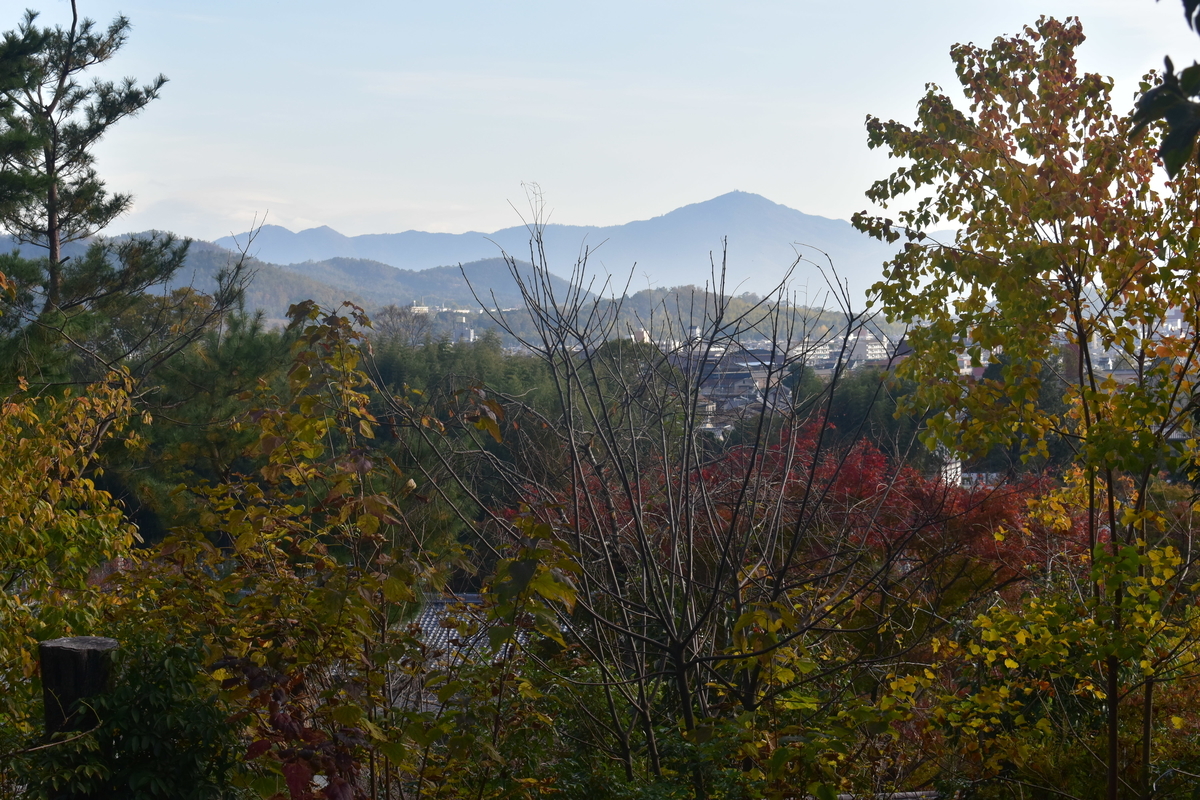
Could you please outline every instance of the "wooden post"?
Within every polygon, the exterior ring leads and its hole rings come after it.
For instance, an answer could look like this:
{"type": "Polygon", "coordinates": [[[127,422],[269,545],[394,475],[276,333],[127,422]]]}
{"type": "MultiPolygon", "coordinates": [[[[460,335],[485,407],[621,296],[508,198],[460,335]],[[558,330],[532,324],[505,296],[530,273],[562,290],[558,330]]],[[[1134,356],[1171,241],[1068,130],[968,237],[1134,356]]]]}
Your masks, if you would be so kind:
{"type": "MultiPolygon", "coordinates": [[[[84,636],[57,639],[39,642],[39,650],[45,710],[44,714],[47,739],[57,733],[87,731],[97,726],[99,721],[95,713],[84,701],[105,691],[108,687],[113,652],[118,646],[117,640],[103,637],[84,636]]],[[[83,794],[49,786],[49,794],[52,800],[97,800],[101,795],[83,794]]]]}
{"type": "Polygon", "coordinates": [[[45,710],[45,728],[48,736],[61,732],[82,731],[95,727],[98,723],[94,713],[79,701],[99,694],[107,689],[113,650],[118,647],[118,642],[111,638],[85,636],[55,639],[39,643],[39,648],[45,710]]]}

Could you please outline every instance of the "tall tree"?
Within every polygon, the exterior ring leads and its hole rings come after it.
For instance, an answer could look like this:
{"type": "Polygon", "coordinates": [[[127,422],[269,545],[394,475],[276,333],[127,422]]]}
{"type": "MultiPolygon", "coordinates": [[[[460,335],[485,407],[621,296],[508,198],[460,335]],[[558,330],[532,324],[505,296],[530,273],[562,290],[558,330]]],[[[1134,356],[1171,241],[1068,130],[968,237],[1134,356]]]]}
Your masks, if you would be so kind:
{"type": "Polygon", "coordinates": [[[379,340],[413,347],[419,347],[433,331],[432,321],[428,310],[417,311],[411,306],[400,307],[394,304],[389,304],[378,311],[372,320],[373,328],[379,340]]]}
{"type": "Polygon", "coordinates": [[[1151,792],[1155,737],[1165,729],[1154,709],[1156,687],[1179,677],[1183,647],[1165,647],[1149,617],[1168,617],[1193,591],[1186,566],[1175,565],[1166,579],[1151,574],[1154,561],[1173,560],[1163,518],[1150,504],[1154,477],[1168,463],[1187,468],[1199,443],[1193,426],[1200,366],[1200,311],[1196,267],[1200,246],[1194,225],[1200,205],[1200,181],[1185,161],[1162,192],[1154,186],[1157,130],[1131,143],[1130,122],[1111,111],[1111,80],[1077,70],[1074,53],[1085,37],[1078,19],[1043,19],[1016,37],[997,39],[990,48],[959,44],[951,52],[969,106],[963,111],[936,85],[921,99],[915,126],[868,118],[869,145],[911,162],[873,185],[867,196],[884,206],[901,201],[897,220],[858,213],[855,225],[881,239],[907,241],[875,288],[889,316],[914,325],[907,338],[914,351],[900,371],[921,385],[914,399],[942,412],[930,422],[930,440],[967,454],[1019,443],[1026,456],[1043,453],[1053,437],[1070,443],[1079,472],[1091,561],[1077,578],[1081,590],[1068,624],[1087,619],[1104,642],[1077,660],[1092,666],[1100,704],[1092,718],[1103,741],[1098,757],[1106,769],[1109,796],[1151,792]],[[1059,375],[1068,401],[1058,409],[1036,402],[1056,353],[1064,354],[1059,375]],[[1144,713],[1133,731],[1122,711],[1132,694],[1141,697],[1144,713]],[[941,243],[926,233],[948,223],[961,226],[953,242],[941,243]],[[959,369],[963,360],[980,367],[990,360],[1000,368],[977,378],[959,369]],[[1141,741],[1136,757],[1120,749],[1123,736],[1141,741]],[[1149,594],[1143,586],[1152,579],[1165,581],[1149,594]],[[1155,612],[1137,606],[1148,596],[1155,612]]]}
{"type": "Polygon", "coordinates": [[[94,168],[94,146],[119,120],[137,113],[158,95],[166,79],[161,75],[140,88],[130,77],[120,81],[86,80],[87,72],[113,58],[127,40],[131,22],[120,15],[103,31],[91,19],[81,18],[73,0],[69,27],[38,27],[36,12],[27,11],[17,30],[5,33],[0,49],[0,222],[19,241],[46,249],[45,259],[24,259],[14,253],[0,258],[0,270],[6,277],[0,326],[0,382],[13,383],[18,375],[40,384],[95,381],[119,364],[128,368],[137,382],[221,320],[239,302],[248,277],[239,258],[216,276],[216,289],[208,295],[171,283],[186,260],[189,244],[166,233],[92,241],[83,255],[64,257],[63,245],[95,236],[131,205],[129,194],[110,194],[94,168]]]}
{"type": "Polygon", "coordinates": [[[17,169],[43,178],[38,194],[1,211],[4,225],[21,241],[47,248],[45,307],[55,309],[60,301],[63,244],[95,235],[129,207],[132,199],[129,194],[110,194],[94,169],[94,147],[112,125],[136,113],[157,97],[167,78],[161,75],[140,88],[131,77],[118,82],[97,80],[85,84],[82,76],[94,67],[110,60],[126,43],[131,22],[119,14],[105,30],[98,29],[94,20],[80,17],[74,0],[70,27],[37,28],[37,13],[29,9],[15,33],[6,35],[5,44],[16,49],[18,43],[37,43],[37,48],[22,59],[23,68],[2,87],[5,126],[36,146],[11,154],[17,169]]]}
{"type": "MultiPolygon", "coordinates": [[[[620,306],[586,292],[586,261],[576,264],[567,293],[556,290],[537,226],[533,229],[533,268],[519,279],[534,334],[508,330],[542,365],[550,399],[534,405],[526,393],[479,400],[464,391],[462,407],[435,429],[403,405],[380,418],[423,437],[420,464],[429,485],[477,531],[479,557],[498,565],[491,590],[510,637],[532,627],[548,641],[525,649],[573,709],[560,732],[623,773],[627,788],[687,777],[694,797],[738,796],[729,786],[746,784],[748,794],[795,791],[826,799],[843,787],[875,791],[908,781],[907,767],[866,775],[826,758],[831,751],[850,752],[903,719],[908,693],[893,679],[955,606],[1012,578],[968,552],[986,525],[978,524],[989,503],[892,462],[853,431],[834,437],[828,423],[849,350],[866,318],[849,312],[839,332],[794,326],[782,292],[733,312],[721,273],[712,279],[717,290],[653,308],[639,327],[664,333],[660,343],[629,341],[620,306]],[[765,329],[775,342],[756,400],[715,413],[704,394],[718,365],[765,329]],[[843,356],[824,390],[792,398],[780,386],[797,358],[830,340],[843,356]],[[523,511],[498,511],[482,495],[480,474],[509,486],[503,496],[522,500],[523,511]],[[478,441],[437,442],[432,432],[462,424],[478,441]],[[712,432],[738,421],[737,435],[722,443],[712,432]]],[[[513,317],[496,313],[500,327],[513,317]]]]}

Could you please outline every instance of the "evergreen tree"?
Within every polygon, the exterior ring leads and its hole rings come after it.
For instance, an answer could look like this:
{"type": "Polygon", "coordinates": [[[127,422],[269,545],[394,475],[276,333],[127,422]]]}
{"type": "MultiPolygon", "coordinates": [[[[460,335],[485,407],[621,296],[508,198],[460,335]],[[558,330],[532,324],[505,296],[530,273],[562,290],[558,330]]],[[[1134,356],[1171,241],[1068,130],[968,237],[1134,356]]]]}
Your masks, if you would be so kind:
{"type": "Polygon", "coordinates": [[[156,98],[167,79],[162,75],[139,87],[131,77],[118,82],[84,79],[89,70],[112,59],[127,40],[131,22],[118,15],[105,30],[80,15],[73,0],[70,27],[38,27],[36,12],[27,11],[17,30],[6,33],[0,47],[0,222],[20,242],[46,249],[46,257],[30,261],[11,253],[0,266],[7,279],[0,362],[16,368],[9,381],[20,374],[38,383],[93,381],[119,364],[128,367],[136,378],[144,377],[215,324],[239,302],[246,277],[240,261],[218,275],[212,296],[169,285],[187,257],[189,242],[164,234],[91,241],[84,255],[64,256],[64,245],[94,237],[130,206],[131,195],[109,193],[94,167],[94,147],[113,124],[135,114],[156,98]]]}
{"type": "Polygon", "coordinates": [[[40,192],[4,210],[3,223],[20,241],[44,247],[47,251],[45,290],[46,308],[53,309],[61,302],[63,244],[95,235],[128,208],[133,199],[127,194],[110,194],[94,169],[93,148],[113,124],[141,110],[158,95],[167,78],[161,75],[139,88],[131,77],[118,82],[96,80],[84,84],[83,75],[90,69],[111,59],[126,42],[131,23],[123,16],[117,16],[105,31],[98,30],[93,20],[79,17],[77,3],[73,0],[71,27],[37,28],[37,13],[29,9],[15,34],[9,34],[5,40],[37,43],[37,49],[22,60],[23,69],[4,90],[6,127],[36,143],[14,159],[19,169],[42,177],[40,192]]]}

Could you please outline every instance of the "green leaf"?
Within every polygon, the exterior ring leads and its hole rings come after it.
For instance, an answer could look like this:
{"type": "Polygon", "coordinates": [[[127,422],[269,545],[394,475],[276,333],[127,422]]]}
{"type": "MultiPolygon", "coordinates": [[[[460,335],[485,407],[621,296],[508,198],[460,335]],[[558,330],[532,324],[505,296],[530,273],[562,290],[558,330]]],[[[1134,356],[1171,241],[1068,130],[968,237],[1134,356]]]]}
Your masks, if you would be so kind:
{"type": "Polygon", "coordinates": [[[362,709],[355,705],[341,705],[333,708],[330,713],[331,717],[336,721],[341,724],[348,727],[353,727],[359,724],[363,717],[363,713],[362,709]]]}
{"type": "Polygon", "coordinates": [[[1179,80],[1180,88],[1186,96],[1194,96],[1200,93],[1200,64],[1194,62],[1193,65],[1186,68],[1179,73],[1179,80]]]}
{"type": "Polygon", "coordinates": [[[251,789],[257,793],[261,798],[267,799],[281,794],[286,791],[286,785],[281,775],[270,774],[254,778],[250,783],[251,789]]]}
{"type": "Polygon", "coordinates": [[[437,695],[439,702],[446,703],[464,688],[465,684],[461,681],[450,681],[438,690],[437,695]]]}
{"type": "Polygon", "coordinates": [[[401,742],[391,741],[377,742],[375,747],[394,763],[401,763],[404,761],[408,751],[407,747],[401,742]]]}
{"type": "Polygon", "coordinates": [[[528,584],[528,588],[544,599],[553,602],[561,602],[570,610],[574,605],[576,593],[575,588],[570,584],[558,578],[552,570],[543,570],[528,584]]]}
{"type": "Polygon", "coordinates": [[[497,594],[502,601],[511,600],[524,592],[538,569],[540,563],[535,559],[510,561],[503,566],[504,578],[497,587],[497,594]]]}
{"type": "Polygon", "coordinates": [[[835,789],[830,784],[818,782],[811,782],[807,788],[807,792],[818,800],[837,800],[837,794],[835,789]]]}
{"type": "Polygon", "coordinates": [[[239,536],[234,543],[235,550],[239,553],[244,553],[254,548],[257,543],[258,538],[253,530],[249,530],[239,536]]]}
{"type": "Polygon", "coordinates": [[[372,536],[377,532],[380,526],[380,522],[378,517],[372,514],[361,514],[356,518],[356,523],[361,533],[367,536],[372,536]]]}
{"type": "Polygon", "coordinates": [[[515,631],[515,626],[507,625],[495,625],[488,629],[488,635],[489,643],[492,649],[496,650],[500,649],[503,645],[511,639],[515,631]]]}

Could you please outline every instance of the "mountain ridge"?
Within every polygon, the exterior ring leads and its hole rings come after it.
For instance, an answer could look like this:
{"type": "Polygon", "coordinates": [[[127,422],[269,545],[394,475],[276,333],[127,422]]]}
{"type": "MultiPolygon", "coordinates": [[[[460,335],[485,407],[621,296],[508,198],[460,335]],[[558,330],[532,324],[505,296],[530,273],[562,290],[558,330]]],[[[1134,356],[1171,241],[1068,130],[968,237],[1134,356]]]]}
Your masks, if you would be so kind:
{"type": "MultiPolygon", "coordinates": [[[[273,264],[251,256],[244,265],[252,276],[245,293],[245,308],[250,311],[262,311],[271,322],[282,322],[290,305],[311,299],[330,309],[347,300],[372,310],[391,304],[431,305],[480,310],[482,306],[507,308],[523,305],[522,295],[506,261],[495,257],[453,266],[438,267],[417,271],[400,269],[378,262],[363,259],[337,258],[293,264],[273,264]]],[[[237,262],[241,254],[213,243],[192,239],[185,264],[163,288],[170,290],[187,287],[209,294],[216,289],[215,275],[237,262]]],[[[15,249],[30,258],[43,257],[44,250],[28,245],[18,245],[11,237],[0,235],[0,251],[15,249]]],[[[77,241],[64,246],[64,254],[74,258],[82,256],[90,241],[77,241]]],[[[556,292],[566,293],[568,281],[552,275],[550,279],[556,292]]],[[[519,260],[516,265],[523,280],[530,280],[531,266],[519,260]]],[[[114,241],[129,236],[144,236],[151,231],[111,237],[114,241]]]]}
{"type": "MultiPolygon", "coordinates": [[[[728,247],[727,291],[750,291],[764,295],[780,284],[801,254],[820,261],[827,252],[839,275],[850,281],[852,294],[860,299],[881,275],[881,264],[893,255],[893,249],[858,232],[847,221],[799,212],[755,194],[735,190],[703,202],[689,204],[649,219],[608,226],[545,224],[542,235],[553,273],[567,274],[586,247],[593,274],[613,276],[615,286],[623,286],[627,276],[632,278],[630,289],[712,283],[714,267],[719,268],[726,243],[728,247]]],[[[341,257],[367,259],[401,269],[418,270],[497,257],[505,253],[528,259],[530,228],[522,224],[490,232],[438,233],[410,230],[397,233],[347,236],[325,225],[294,232],[275,224],[258,229],[249,250],[265,261],[286,265],[341,257]]],[[[795,270],[793,287],[824,280],[816,267],[803,261],[795,270]]],[[[235,237],[223,237],[213,243],[231,249],[248,240],[248,232],[235,237]]]]}
{"type": "MultiPolygon", "coordinates": [[[[542,233],[556,290],[565,288],[579,254],[587,250],[589,272],[582,275],[585,286],[606,295],[682,286],[712,286],[718,281],[724,243],[730,246],[725,294],[768,294],[784,278],[800,251],[820,259],[821,253],[792,243],[800,242],[830,254],[839,276],[849,280],[854,304],[861,304],[868,287],[880,277],[882,263],[893,254],[890,247],[866,238],[843,220],[805,214],[749,192],[731,192],[710,200],[686,205],[653,218],[612,226],[545,225],[542,233]]],[[[247,291],[247,306],[281,319],[289,304],[310,298],[329,305],[345,299],[372,307],[397,304],[513,307],[521,303],[519,290],[500,254],[504,253],[528,262],[530,229],[522,224],[491,233],[450,234],[410,231],[399,234],[344,235],[325,225],[294,233],[278,225],[262,227],[248,245],[256,278],[247,291]]],[[[214,273],[237,258],[249,235],[206,242],[194,239],[186,267],[171,283],[209,290],[214,273]]],[[[827,305],[821,296],[825,278],[812,264],[802,264],[793,277],[793,303],[812,306],[827,305]]],[[[81,255],[87,244],[79,241],[66,247],[66,255],[81,255]]],[[[29,257],[42,254],[34,247],[20,246],[29,257]]],[[[0,237],[0,246],[18,247],[9,237],[0,237]]],[[[527,263],[518,266],[527,275],[527,263]]]]}

